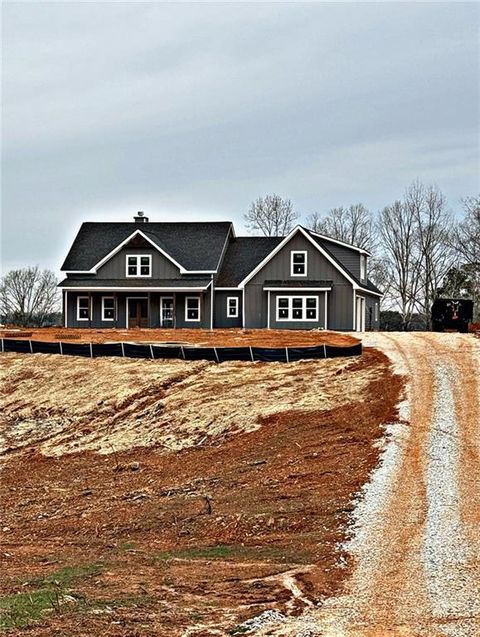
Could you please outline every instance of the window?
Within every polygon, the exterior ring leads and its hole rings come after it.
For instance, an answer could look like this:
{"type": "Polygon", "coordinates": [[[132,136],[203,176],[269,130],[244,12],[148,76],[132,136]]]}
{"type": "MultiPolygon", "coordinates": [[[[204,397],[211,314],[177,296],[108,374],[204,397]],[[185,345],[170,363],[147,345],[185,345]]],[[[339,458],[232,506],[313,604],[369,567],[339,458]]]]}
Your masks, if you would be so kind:
{"type": "Polygon", "coordinates": [[[291,251],[291,276],[307,276],[307,251],[291,251]]]}
{"type": "Polygon", "coordinates": [[[360,279],[365,280],[367,277],[367,260],[366,256],[362,254],[361,256],[360,254],[360,279]]]}
{"type": "Polygon", "coordinates": [[[78,296],[77,299],[77,321],[85,321],[90,320],[90,300],[88,296],[78,296]]]}
{"type": "Polygon", "coordinates": [[[185,306],[185,321],[200,321],[200,297],[186,297],[185,306]]]}
{"type": "Polygon", "coordinates": [[[152,255],[127,255],[126,260],[127,265],[126,272],[126,277],[133,277],[142,278],[151,277],[151,269],[152,255]]]}
{"type": "Polygon", "coordinates": [[[303,297],[299,296],[290,296],[286,297],[277,297],[277,321],[318,321],[318,297],[316,296],[303,297]]]}
{"type": "Polygon", "coordinates": [[[102,297],[102,321],[113,321],[115,318],[115,302],[114,297],[102,297]]]}
{"type": "Polygon", "coordinates": [[[237,318],[239,314],[238,313],[238,301],[239,301],[238,297],[228,297],[227,300],[227,317],[232,318],[237,318]]]}

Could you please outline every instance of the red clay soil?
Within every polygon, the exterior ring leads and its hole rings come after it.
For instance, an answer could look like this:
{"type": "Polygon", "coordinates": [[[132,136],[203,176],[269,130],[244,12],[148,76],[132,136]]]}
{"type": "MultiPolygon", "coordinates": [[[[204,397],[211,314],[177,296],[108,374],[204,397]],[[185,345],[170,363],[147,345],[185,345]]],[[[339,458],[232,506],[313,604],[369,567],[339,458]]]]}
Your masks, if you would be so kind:
{"type": "Polygon", "coordinates": [[[42,328],[25,331],[25,328],[10,328],[0,331],[0,337],[17,338],[30,338],[34,340],[47,341],[68,340],[72,338],[79,342],[92,342],[97,343],[121,341],[136,342],[154,342],[192,344],[206,346],[249,346],[268,347],[303,346],[316,345],[325,343],[337,346],[347,346],[357,344],[358,340],[348,334],[336,332],[329,332],[317,330],[271,330],[259,329],[255,330],[225,329],[206,330],[202,329],[158,329],[152,328],[123,330],[111,328],[107,329],[88,329],[42,328]]]}
{"type": "Polygon", "coordinates": [[[126,453],[104,456],[86,453],[47,459],[34,450],[10,461],[6,455],[2,481],[3,530],[1,607],[11,594],[35,594],[43,588],[57,591],[48,613],[44,613],[28,628],[22,628],[11,607],[7,618],[13,634],[35,637],[102,635],[119,637],[206,636],[229,634],[238,623],[271,607],[293,614],[339,590],[351,567],[338,545],[345,539],[353,498],[378,462],[380,450],[374,443],[383,433],[382,425],[395,419],[402,379],[394,375],[384,354],[368,348],[347,373],[373,366],[376,371],[368,387],[356,402],[327,411],[309,412],[307,419],[301,410],[270,415],[257,430],[175,453],[162,454],[156,449],[137,449],[126,453]],[[302,593],[292,591],[292,577],[302,593]]]}

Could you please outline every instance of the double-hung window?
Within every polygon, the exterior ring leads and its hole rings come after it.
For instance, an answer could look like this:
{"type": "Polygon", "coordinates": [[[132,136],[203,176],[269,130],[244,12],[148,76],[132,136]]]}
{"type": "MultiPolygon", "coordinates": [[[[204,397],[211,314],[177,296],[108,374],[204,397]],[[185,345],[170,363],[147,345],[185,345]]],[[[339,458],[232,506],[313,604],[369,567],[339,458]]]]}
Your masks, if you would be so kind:
{"type": "Polygon", "coordinates": [[[200,321],[200,297],[196,296],[197,297],[186,297],[185,304],[185,321],[190,322],[196,321],[200,321]]]}
{"type": "Polygon", "coordinates": [[[364,281],[367,277],[367,259],[366,255],[361,254],[360,257],[360,279],[364,281]]]}
{"type": "Polygon", "coordinates": [[[291,251],[291,276],[307,276],[307,251],[291,251]]]}
{"type": "Polygon", "coordinates": [[[139,254],[137,255],[127,255],[126,258],[127,267],[126,268],[126,276],[132,278],[134,277],[139,278],[146,278],[151,277],[152,263],[152,256],[147,254],[145,255],[139,254]]]}
{"type": "Polygon", "coordinates": [[[102,296],[102,321],[111,321],[115,320],[115,302],[114,297],[110,297],[102,296]]]}
{"type": "Polygon", "coordinates": [[[77,321],[86,321],[90,320],[90,300],[88,296],[77,296],[77,321]]]}
{"type": "Polygon", "coordinates": [[[227,317],[230,318],[238,318],[239,313],[238,312],[238,305],[239,301],[238,297],[228,297],[227,300],[227,317]]]}
{"type": "Polygon", "coordinates": [[[276,317],[277,321],[318,321],[318,296],[277,296],[276,317]]]}

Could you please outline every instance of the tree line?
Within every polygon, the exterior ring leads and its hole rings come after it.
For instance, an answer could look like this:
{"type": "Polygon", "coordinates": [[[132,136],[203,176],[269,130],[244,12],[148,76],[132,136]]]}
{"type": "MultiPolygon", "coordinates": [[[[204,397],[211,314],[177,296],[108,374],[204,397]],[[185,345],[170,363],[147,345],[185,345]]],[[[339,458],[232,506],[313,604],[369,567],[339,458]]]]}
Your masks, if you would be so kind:
{"type": "MultiPolygon", "coordinates": [[[[397,315],[400,329],[410,329],[414,321],[420,320],[423,326],[429,329],[432,302],[438,296],[474,299],[477,319],[480,311],[480,195],[467,197],[461,201],[460,218],[454,216],[443,193],[437,186],[426,185],[417,180],[406,189],[402,198],[392,202],[374,213],[361,203],[332,208],[326,213],[313,212],[305,216],[305,226],[310,229],[368,250],[372,255],[369,261],[369,278],[385,295],[382,304],[384,312],[397,315]]],[[[292,201],[273,194],[253,201],[244,217],[248,229],[271,236],[281,236],[289,232],[302,216],[294,209],[292,201]]]]}
{"type": "MultiPolygon", "coordinates": [[[[387,205],[378,212],[373,212],[361,203],[335,207],[325,213],[313,212],[305,216],[304,224],[307,228],[368,250],[370,254],[368,278],[384,292],[383,316],[396,320],[391,326],[406,330],[420,319],[422,327],[430,328],[431,305],[437,296],[474,299],[476,320],[480,320],[480,194],[462,199],[460,214],[454,217],[444,195],[438,187],[424,184],[417,180],[406,189],[402,198],[387,205]]],[[[0,281],[0,321],[20,325],[44,325],[59,322],[59,296],[55,273],[49,270],[41,270],[38,266],[11,270],[0,281]]],[[[272,193],[253,201],[244,216],[245,224],[250,231],[268,236],[285,236],[301,218],[291,200],[272,193]]]]}

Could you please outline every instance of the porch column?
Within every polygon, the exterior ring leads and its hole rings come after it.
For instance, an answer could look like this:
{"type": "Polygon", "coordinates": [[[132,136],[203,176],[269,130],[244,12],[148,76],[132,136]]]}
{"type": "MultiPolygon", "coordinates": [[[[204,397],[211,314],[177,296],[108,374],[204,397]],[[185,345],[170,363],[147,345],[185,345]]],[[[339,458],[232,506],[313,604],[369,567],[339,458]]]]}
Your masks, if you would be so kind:
{"type": "Polygon", "coordinates": [[[270,316],[271,312],[271,292],[272,291],[268,290],[267,295],[267,329],[270,329],[271,325],[271,320],[270,316]]]}
{"type": "Polygon", "coordinates": [[[68,290],[64,290],[63,295],[63,300],[64,320],[64,327],[67,328],[68,326],[68,290]]]}
{"type": "Polygon", "coordinates": [[[148,326],[150,329],[151,325],[151,295],[150,290],[147,294],[147,318],[148,326]]]}
{"type": "Polygon", "coordinates": [[[327,330],[328,328],[328,291],[325,291],[324,294],[324,329],[327,330]]]}
{"type": "Polygon", "coordinates": [[[114,324],[115,330],[118,326],[118,297],[117,292],[114,292],[113,297],[114,295],[114,324]]]}
{"type": "Polygon", "coordinates": [[[213,330],[214,322],[214,286],[213,273],[211,276],[210,303],[210,329],[213,330]]]}
{"type": "Polygon", "coordinates": [[[89,290],[88,297],[88,301],[89,321],[89,328],[91,328],[92,318],[93,310],[92,299],[92,295],[90,291],[89,290]]]}

